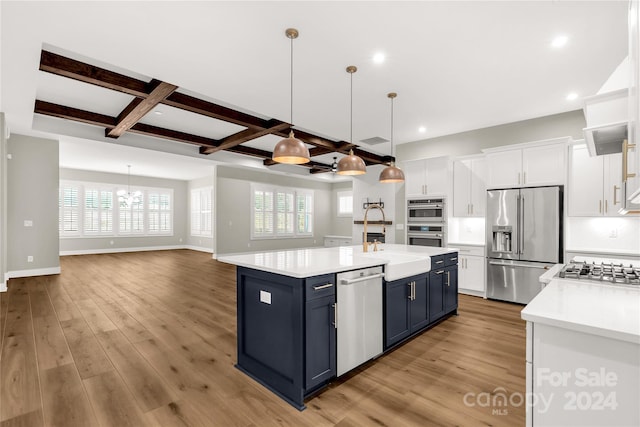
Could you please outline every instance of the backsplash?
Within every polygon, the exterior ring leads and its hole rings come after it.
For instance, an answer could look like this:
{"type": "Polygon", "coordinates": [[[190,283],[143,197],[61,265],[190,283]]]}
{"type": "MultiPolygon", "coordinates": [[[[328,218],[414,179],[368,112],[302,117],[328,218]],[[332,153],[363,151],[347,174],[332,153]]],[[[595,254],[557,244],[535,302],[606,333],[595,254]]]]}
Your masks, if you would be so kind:
{"type": "Polygon", "coordinates": [[[568,217],[566,223],[566,239],[565,248],[571,250],[600,251],[619,251],[640,254],[640,218],[636,217],[587,217],[583,218],[577,217],[568,217]]]}
{"type": "Polygon", "coordinates": [[[468,218],[450,217],[448,220],[448,242],[459,243],[464,243],[485,244],[485,218],[468,218]]]}

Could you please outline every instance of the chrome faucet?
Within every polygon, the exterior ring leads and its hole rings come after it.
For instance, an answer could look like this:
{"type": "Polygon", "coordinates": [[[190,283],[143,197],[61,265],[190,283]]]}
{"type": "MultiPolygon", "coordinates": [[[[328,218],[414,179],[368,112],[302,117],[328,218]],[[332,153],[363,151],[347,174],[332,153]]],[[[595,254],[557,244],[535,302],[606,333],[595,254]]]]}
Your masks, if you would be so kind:
{"type": "MultiPolygon", "coordinates": [[[[383,219],[383,225],[382,223],[383,230],[383,234],[386,233],[386,228],[385,224],[386,220],[385,214],[383,208],[378,204],[372,204],[374,203],[368,205],[365,212],[363,224],[364,224],[363,243],[363,252],[368,252],[368,247],[370,243],[367,240],[367,217],[369,210],[373,208],[378,209],[381,211],[383,219]]],[[[377,243],[374,247],[374,251],[377,251],[377,243]]]]}

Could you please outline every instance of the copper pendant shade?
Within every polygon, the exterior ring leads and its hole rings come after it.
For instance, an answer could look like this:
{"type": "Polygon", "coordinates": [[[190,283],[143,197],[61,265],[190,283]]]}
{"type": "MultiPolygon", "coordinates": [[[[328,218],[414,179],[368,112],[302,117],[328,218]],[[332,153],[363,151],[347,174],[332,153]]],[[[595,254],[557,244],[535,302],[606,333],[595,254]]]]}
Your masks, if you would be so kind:
{"type": "MultiPolygon", "coordinates": [[[[293,130],[290,130],[289,136],[276,144],[272,154],[272,159],[278,163],[293,164],[299,164],[308,163],[310,160],[310,154],[308,149],[302,141],[295,138],[293,130]]],[[[286,36],[291,40],[291,98],[291,125],[293,122],[293,40],[298,37],[299,33],[296,29],[290,28],[285,31],[286,36]]]]}
{"type": "MultiPolygon", "coordinates": [[[[380,174],[379,178],[379,182],[384,183],[397,183],[404,182],[405,178],[403,171],[399,168],[395,166],[395,162],[393,160],[380,174]]],[[[393,157],[393,101],[397,94],[392,92],[387,95],[391,100],[391,154],[393,157]]]]}
{"type": "MultiPolygon", "coordinates": [[[[361,175],[366,173],[366,166],[363,159],[355,155],[351,149],[349,155],[344,157],[338,162],[337,171],[337,175],[361,175]]],[[[347,66],[346,71],[351,75],[351,93],[350,116],[350,143],[353,139],[353,75],[357,70],[357,66],[347,66]]]]}

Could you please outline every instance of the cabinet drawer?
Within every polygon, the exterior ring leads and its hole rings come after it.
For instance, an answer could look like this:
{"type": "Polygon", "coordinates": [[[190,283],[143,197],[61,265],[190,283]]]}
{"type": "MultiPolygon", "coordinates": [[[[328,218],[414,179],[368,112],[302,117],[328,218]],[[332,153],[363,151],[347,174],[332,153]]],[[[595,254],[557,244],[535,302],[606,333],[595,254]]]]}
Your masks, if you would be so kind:
{"type": "Polygon", "coordinates": [[[431,259],[431,270],[433,271],[445,267],[445,255],[438,255],[436,256],[432,256],[431,259]]]}
{"type": "Polygon", "coordinates": [[[307,278],[305,282],[305,289],[306,301],[312,300],[318,298],[335,294],[336,290],[335,274],[329,274],[307,278]]]}
{"type": "Polygon", "coordinates": [[[477,256],[484,257],[484,246],[470,246],[450,244],[450,246],[453,246],[458,249],[459,253],[459,256],[477,256]]]}
{"type": "Polygon", "coordinates": [[[459,264],[458,263],[458,252],[453,252],[444,255],[445,262],[445,266],[450,266],[459,264]]]}

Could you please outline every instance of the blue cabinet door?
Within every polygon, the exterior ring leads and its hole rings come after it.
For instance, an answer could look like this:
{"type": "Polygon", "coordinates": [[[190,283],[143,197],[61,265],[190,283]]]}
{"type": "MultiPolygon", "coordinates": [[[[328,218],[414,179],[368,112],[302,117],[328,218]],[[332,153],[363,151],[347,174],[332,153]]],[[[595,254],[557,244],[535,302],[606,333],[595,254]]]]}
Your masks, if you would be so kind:
{"type": "Polygon", "coordinates": [[[385,348],[389,347],[410,335],[410,314],[409,309],[410,299],[409,283],[405,280],[399,280],[391,282],[385,282],[385,348]]]}
{"type": "Polygon", "coordinates": [[[413,297],[410,303],[410,328],[412,333],[421,329],[430,323],[429,315],[428,296],[429,298],[428,285],[428,277],[426,274],[413,279],[413,297]]]}
{"type": "Polygon", "coordinates": [[[445,303],[445,313],[449,313],[457,310],[458,306],[458,265],[452,265],[445,269],[444,299],[445,303]]]}
{"type": "Polygon", "coordinates": [[[335,314],[335,294],[326,297],[316,298],[306,303],[305,317],[306,323],[305,355],[306,359],[305,376],[305,387],[307,391],[325,383],[330,379],[336,376],[336,343],[335,314]]]}
{"type": "Polygon", "coordinates": [[[445,315],[444,302],[445,268],[439,268],[430,272],[429,277],[429,284],[428,288],[429,290],[428,294],[429,316],[429,322],[431,323],[437,321],[445,315]]]}

